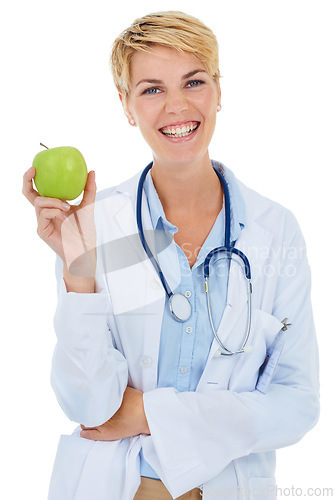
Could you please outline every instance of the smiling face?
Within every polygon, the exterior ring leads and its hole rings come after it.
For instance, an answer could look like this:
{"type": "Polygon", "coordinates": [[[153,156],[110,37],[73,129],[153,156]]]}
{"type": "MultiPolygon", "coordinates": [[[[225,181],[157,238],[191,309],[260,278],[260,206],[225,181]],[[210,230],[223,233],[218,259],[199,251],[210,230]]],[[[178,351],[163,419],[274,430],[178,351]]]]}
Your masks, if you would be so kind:
{"type": "Polygon", "coordinates": [[[214,131],[216,120],[217,106],[220,101],[220,90],[219,83],[208,74],[204,65],[195,55],[159,45],[155,45],[147,52],[135,52],[131,61],[131,71],[130,92],[128,96],[121,96],[123,106],[129,121],[133,119],[153,152],[154,164],[183,164],[196,161],[208,161],[208,147],[214,131]]]}

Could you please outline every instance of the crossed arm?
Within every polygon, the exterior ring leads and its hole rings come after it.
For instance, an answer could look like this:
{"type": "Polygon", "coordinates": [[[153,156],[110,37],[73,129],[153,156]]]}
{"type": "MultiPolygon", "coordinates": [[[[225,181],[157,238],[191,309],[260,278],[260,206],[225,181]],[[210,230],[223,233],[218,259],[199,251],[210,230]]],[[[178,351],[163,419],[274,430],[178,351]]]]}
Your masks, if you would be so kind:
{"type": "Polygon", "coordinates": [[[88,428],[83,425],[81,425],[82,430],[80,434],[83,438],[100,441],[109,441],[118,440],[126,437],[130,437],[141,434],[150,434],[150,430],[146,418],[144,408],[142,391],[132,388],[128,386],[124,393],[122,404],[116,413],[106,422],[98,427],[88,428]]]}

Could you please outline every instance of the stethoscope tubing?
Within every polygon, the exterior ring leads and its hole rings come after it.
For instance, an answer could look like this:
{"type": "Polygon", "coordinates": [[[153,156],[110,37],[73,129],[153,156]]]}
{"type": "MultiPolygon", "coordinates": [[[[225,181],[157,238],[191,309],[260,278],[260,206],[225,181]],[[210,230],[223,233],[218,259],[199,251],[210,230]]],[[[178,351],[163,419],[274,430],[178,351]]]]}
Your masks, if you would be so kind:
{"type": "MultiPolygon", "coordinates": [[[[251,275],[251,269],[249,261],[245,254],[241,250],[237,249],[232,246],[230,237],[231,227],[230,198],[229,189],[226,181],[222,173],[217,168],[213,167],[223,187],[224,193],[225,225],[225,229],[224,246],[218,247],[210,251],[206,257],[204,263],[204,273],[205,289],[210,323],[215,337],[221,349],[221,354],[228,356],[244,352],[249,338],[251,325],[251,296],[252,292],[251,275]],[[215,254],[225,252],[230,259],[233,254],[238,256],[242,261],[244,266],[244,272],[247,283],[248,307],[247,328],[243,343],[239,349],[235,351],[227,349],[221,341],[214,326],[210,302],[209,291],[210,260],[215,254]]],[[[183,294],[173,294],[173,293],[166,279],[145,238],[142,221],[142,199],[144,182],[148,172],[153,167],[153,161],[146,166],[141,175],[138,183],[136,209],[136,217],[139,236],[144,250],[151,261],[160,279],[169,301],[170,311],[175,320],[182,322],[186,321],[191,315],[191,305],[189,301],[183,294]],[[190,313],[183,318],[177,315],[173,309],[173,298],[182,295],[186,303],[186,307],[189,307],[190,313]]]]}
{"type": "Polygon", "coordinates": [[[173,295],[172,291],[168,284],[158,263],[153,255],[145,237],[142,222],[142,203],[143,187],[145,179],[149,170],[152,168],[153,162],[152,162],[148,165],[147,165],[143,171],[139,180],[137,192],[136,215],[137,224],[139,236],[143,247],[148,257],[151,261],[160,279],[166,293],[169,299],[173,295]]]}

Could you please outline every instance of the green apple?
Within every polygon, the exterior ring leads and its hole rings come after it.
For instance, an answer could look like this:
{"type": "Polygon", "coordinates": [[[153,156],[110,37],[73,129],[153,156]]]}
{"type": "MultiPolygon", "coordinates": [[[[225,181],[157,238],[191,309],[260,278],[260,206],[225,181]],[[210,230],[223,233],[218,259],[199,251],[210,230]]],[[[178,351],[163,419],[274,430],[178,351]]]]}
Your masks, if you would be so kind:
{"type": "Polygon", "coordinates": [[[36,171],[34,181],[37,190],[41,196],[57,198],[64,200],[72,200],[78,197],[84,189],[87,179],[87,167],[84,158],[78,149],[66,146],[47,149],[38,153],[35,157],[32,164],[36,171]]]}

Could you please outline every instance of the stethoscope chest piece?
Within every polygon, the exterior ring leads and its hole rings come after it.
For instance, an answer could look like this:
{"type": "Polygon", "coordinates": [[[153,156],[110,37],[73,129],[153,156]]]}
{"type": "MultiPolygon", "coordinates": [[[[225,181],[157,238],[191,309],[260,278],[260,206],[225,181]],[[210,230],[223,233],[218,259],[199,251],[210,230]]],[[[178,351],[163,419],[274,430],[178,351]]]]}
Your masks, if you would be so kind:
{"type": "Polygon", "coordinates": [[[170,311],[173,316],[177,321],[182,322],[187,321],[190,317],[192,312],[191,305],[189,301],[186,296],[180,293],[176,293],[169,296],[169,305],[170,311]]]}

